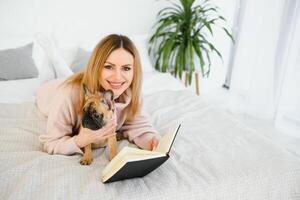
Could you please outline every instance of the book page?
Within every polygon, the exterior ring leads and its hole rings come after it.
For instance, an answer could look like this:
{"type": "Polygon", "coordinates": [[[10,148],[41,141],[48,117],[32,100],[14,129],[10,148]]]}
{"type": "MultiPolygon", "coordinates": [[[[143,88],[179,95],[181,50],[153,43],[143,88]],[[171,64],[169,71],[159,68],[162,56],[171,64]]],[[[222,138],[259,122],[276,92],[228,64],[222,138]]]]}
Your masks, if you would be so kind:
{"type": "Polygon", "coordinates": [[[105,174],[112,169],[119,165],[119,163],[127,159],[126,158],[126,157],[133,156],[139,157],[139,158],[143,159],[143,157],[147,158],[150,155],[156,155],[159,153],[157,152],[151,151],[139,149],[138,148],[128,147],[127,146],[123,148],[122,149],[108,164],[102,172],[102,174],[105,174]]]}
{"type": "MultiPolygon", "coordinates": [[[[122,160],[126,155],[134,152],[140,150],[132,147],[129,147],[125,146],[108,164],[102,172],[103,174],[107,173],[107,171],[122,160]]],[[[140,151],[140,154],[144,154],[145,153],[142,149],[142,151],[140,151]]]]}
{"type": "Polygon", "coordinates": [[[169,129],[165,135],[161,138],[157,147],[154,151],[164,153],[168,153],[170,150],[172,144],[180,127],[180,124],[176,126],[169,129]]]}

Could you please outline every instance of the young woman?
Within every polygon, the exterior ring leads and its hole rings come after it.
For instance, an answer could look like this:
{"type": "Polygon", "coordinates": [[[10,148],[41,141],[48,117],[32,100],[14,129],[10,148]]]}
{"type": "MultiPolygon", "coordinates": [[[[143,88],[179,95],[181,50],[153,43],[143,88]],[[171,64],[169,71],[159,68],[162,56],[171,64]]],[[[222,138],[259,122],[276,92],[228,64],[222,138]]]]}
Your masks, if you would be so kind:
{"type": "Polygon", "coordinates": [[[90,144],[101,141],[115,135],[114,129],[142,149],[153,150],[156,146],[160,138],[159,134],[153,128],[141,110],[141,79],[142,77],[140,59],[136,48],[132,42],[127,36],[112,34],[100,41],[94,49],[84,70],[73,75],[66,80],[52,80],[43,85],[37,92],[36,104],[39,109],[47,117],[47,123],[46,134],[40,135],[39,139],[43,144],[45,150],[50,154],[59,154],[70,155],[76,153],[83,154],[82,148],[90,144]],[[81,111],[84,104],[84,92],[81,88],[82,84],[85,84],[91,93],[110,89],[114,92],[115,112],[115,117],[108,122],[103,128],[95,131],[85,128],[80,129],[81,134],[77,134],[81,121],[81,111]]]}

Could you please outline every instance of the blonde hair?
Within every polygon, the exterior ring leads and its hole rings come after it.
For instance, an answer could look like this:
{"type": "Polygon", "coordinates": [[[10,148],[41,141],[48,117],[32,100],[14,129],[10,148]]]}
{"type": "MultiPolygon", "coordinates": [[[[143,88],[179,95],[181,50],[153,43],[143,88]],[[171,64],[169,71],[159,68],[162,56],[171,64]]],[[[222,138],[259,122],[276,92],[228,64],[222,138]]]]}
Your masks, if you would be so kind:
{"type": "MultiPolygon", "coordinates": [[[[132,82],[129,88],[131,91],[131,101],[126,109],[127,116],[126,120],[131,121],[139,111],[140,107],[140,100],[142,76],[142,72],[139,54],[135,46],[131,40],[127,37],[123,35],[111,34],[102,39],[96,46],[92,52],[87,64],[83,70],[74,74],[63,83],[74,86],[76,85],[81,87],[83,83],[87,86],[91,93],[95,93],[97,91],[102,91],[104,90],[100,84],[100,79],[102,70],[106,61],[108,57],[113,51],[117,49],[122,48],[127,51],[133,56],[134,60],[134,73],[132,82]]],[[[78,114],[81,114],[85,101],[84,94],[83,90],[81,88],[80,93],[80,103],[76,109],[78,114]]]]}

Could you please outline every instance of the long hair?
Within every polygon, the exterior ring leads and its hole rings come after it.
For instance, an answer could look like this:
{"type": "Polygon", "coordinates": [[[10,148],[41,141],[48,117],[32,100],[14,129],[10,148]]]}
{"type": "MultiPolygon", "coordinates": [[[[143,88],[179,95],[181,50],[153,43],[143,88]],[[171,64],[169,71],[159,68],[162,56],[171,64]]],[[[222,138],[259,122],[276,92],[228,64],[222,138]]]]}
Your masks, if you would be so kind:
{"type": "MultiPolygon", "coordinates": [[[[140,101],[142,74],[141,64],[139,55],[137,50],[135,46],[131,40],[127,37],[123,35],[111,34],[102,39],[96,46],[92,52],[87,64],[83,70],[76,73],[67,79],[64,83],[65,84],[71,85],[75,86],[76,85],[81,87],[84,83],[93,94],[97,91],[102,91],[103,89],[100,83],[101,72],[108,57],[113,51],[117,49],[122,48],[128,52],[133,56],[134,60],[133,68],[134,73],[132,82],[129,88],[131,91],[131,101],[126,109],[127,116],[126,120],[131,121],[139,111],[140,107],[140,101]]],[[[80,93],[80,103],[76,109],[78,114],[81,114],[83,106],[85,102],[84,93],[81,88],[80,93]]]]}

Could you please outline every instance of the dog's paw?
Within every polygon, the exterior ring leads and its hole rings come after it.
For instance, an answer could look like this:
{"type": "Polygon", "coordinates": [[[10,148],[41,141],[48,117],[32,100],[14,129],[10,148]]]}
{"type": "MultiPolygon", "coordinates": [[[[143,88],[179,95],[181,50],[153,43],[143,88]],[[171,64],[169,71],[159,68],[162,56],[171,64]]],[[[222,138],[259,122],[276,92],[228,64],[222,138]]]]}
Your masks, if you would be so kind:
{"type": "Polygon", "coordinates": [[[109,157],[109,161],[111,161],[115,156],[115,154],[110,154],[109,157]]]}
{"type": "Polygon", "coordinates": [[[92,163],[92,159],[83,158],[80,160],[80,164],[83,165],[90,165],[92,163]]]}

